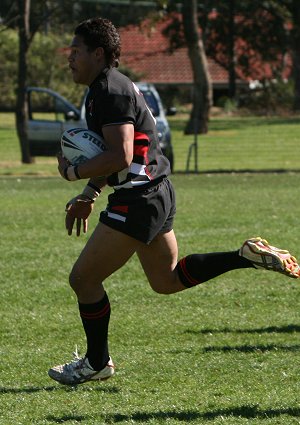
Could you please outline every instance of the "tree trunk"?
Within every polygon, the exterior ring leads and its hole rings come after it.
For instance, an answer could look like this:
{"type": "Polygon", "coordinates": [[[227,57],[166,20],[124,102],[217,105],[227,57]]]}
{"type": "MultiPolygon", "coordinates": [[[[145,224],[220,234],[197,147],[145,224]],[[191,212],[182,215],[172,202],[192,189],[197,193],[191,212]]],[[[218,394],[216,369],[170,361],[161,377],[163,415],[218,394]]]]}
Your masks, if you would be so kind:
{"type": "Polygon", "coordinates": [[[236,83],[235,60],[235,21],[234,23],[235,15],[235,0],[230,0],[229,9],[229,37],[228,41],[229,47],[229,53],[228,51],[229,57],[229,98],[234,99],[236,95],[236,83]]]}
{"type": "Polygon", "coordinates": [[[202,37],[199,30],[197,15],[197,0],[184,0],[182,10],[184,31],[185,37],[187,43],[189,56],[193,72],[194,84],[194,95],[192,111],[188,122],[185,131],[186,134],[192,134],[207,133],[211,104],[212,106],[212,85],[208,69],[208,65],[202,37]]]}
{"type": "Polygon", "coordinates": [[[18,0],[19,22],[18,28],[19,30],[19,46],[18,69],[18,84],[17,89],[16,112],[16,125],[21,151],[21,155],[22,163],[32,163],[33,160],[30,154],[28,136],[27,128],[28,116],[28,111],[26,90],[27,82],[27,56],[30,43],[30,30],[29,26],[30,4],[30,0],[18,0]]]}
{"type": "Polygon", "coordinates": [[[293,44],[292,48],[293,66],[294,90],[294,110],[300,111],[300,46],[300,9],[299,0],[293,0],[292,6],[293,24],[293,28],[292,32],[293,36],[293,44]]]}

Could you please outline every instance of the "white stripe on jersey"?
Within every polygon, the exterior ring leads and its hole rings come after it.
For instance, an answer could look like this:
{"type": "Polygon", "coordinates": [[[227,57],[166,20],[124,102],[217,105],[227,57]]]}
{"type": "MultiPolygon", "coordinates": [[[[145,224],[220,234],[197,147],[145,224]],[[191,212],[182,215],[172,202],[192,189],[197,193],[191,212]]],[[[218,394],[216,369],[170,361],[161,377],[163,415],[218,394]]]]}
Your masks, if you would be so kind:
{"type": "Polygon", "coordinates": [[[131,163],[130,167],[129,168],[129,172],[130,172],[137,175],[146,175],[145,169],[147,165],[135,163],[131,163]]]}
{"type": "Polygon", "coordinates": [[[126,221],[126,217],[122,216],[121,215],[109,212],[107,213],[108,217],[109,217],[113,219],[115,219],[119,221],[125,222],[126,221]]]}
{"type": "Polygon", "coordinates": [[[147,174],[145,170],[147,165],[135,163],[131,163],[129,167],[123,170],[118,173],[118,178],[119,184],[114,186],[114,189],[117,190],[122,188],[126,189],[130,189],[130,188],[143,185],[147,183],[151,180],[147,174]],[[126,180],[128,173],[131,173],[137,176],[143,176],[143,180],[131,180],[124,183],[122,182],[126,181],[126,180]]]}

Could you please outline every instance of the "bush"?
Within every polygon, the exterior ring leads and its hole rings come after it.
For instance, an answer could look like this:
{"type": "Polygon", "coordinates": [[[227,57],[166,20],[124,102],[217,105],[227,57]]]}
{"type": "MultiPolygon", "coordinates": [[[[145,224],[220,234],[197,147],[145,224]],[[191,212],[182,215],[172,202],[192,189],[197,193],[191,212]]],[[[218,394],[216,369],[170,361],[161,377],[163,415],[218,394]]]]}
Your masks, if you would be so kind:
{"type": "Polygon", "coordinates": [[[78,88],[74,83],[68,65],[67,57],[68,53],[68,46],[72,37],[72,36],[68,34],[63,36],[59,36],[54,34],[45,35],[37,32],[30,50],[29,58],[28,81],[28,85],[50,88],[58,92],[76,105],[79,106],[84,89],[80,90],[80,96],[78,96],[78,88]]]}
{"type": "Polygon", "coordinates": [[[227,113],[235,112],[237,109],[237,101],[228,97],[229,96],[220,96],[216,102],[216,106],[221,108],[227,113]]]}
{"type": "MultiPolygon", "coordinates": [[[[58,92],[74,104],[79,106],[82,99],[84,88],[79,88],[73,81],[68,65],[67,57],[68,51],[68,46],[73,35],[67,33],[63,35],[36,33],[28,54],[28,79],[27,86],[33,86],[46,87],[58,92]]],[[[18,65],[18,35],[16,30],[6,29],[0,27],[0,45],[1,49],[0,70],[0,78],[2,83],[0,86],[0,111],[15,111],[18,65]]],[[[124,73],[134,80],[138,80],[142,77],[134,73],[129,69],[121,66],[120,71],[124,73]]]]}
{"type": "MultiPolygon", "coordinates": [[[[73,82],[68,66],[67,59],[67,52],[66,48],[71,40],[72,36],[68,34],[61,36],[53,34],[45,35],[41,33],[37,33],[34,38],[28,54],[28,86],[34,86],[47,87],[57,91],[71,101],[78,105],[81,99],[81,93],[78,98],[78,89],[73,82]]],[[[16,31],[8,29],[4,30],[0,28],[0,46],[1,50],[0,71],[0,78],[2,83],[0,86],[0,111],[15,111],[18,65],[18,36],[16,31]]]]}
{"type": "Polygon", "coordinates": [[[1,51],[0,62],[0,79],[1,83],[0,88],[0,111],[8,111],[14,109],[15,101],[15,90],[17,82],[17,63],[18,39],[17,32],[13,30],[3,30],[0,25],[0,47],[1,51]]]}
{"type": "Polygon", "coordinates": [[[294,97],[294,85],[292,81],[287,82],[282,80],[272,80],[274,81],[266,80],[268,81],[259,82],[255,88],[242,94],[239,99],[239,106],[247,109],[252,112],[260,114],[276,114],[292,110],[294,97]]]}

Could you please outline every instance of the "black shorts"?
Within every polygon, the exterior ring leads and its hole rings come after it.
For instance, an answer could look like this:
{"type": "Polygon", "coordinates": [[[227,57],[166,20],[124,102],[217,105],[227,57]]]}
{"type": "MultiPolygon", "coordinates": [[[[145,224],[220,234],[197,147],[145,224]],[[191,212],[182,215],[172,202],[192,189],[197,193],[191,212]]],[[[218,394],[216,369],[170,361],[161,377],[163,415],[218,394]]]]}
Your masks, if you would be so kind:
{"type": "Polygon", "coordinates": [[[166,233],[173,229],[173,222],[176,211],[176,206],[175,193],[171,182],[166,178],[157,184],[145,190],[127,189],[117,190],[108,196],[108,204],[105,211],[100,212],[100,222],[112,228],[128,235],[138,240],[148,244],[160,233],[166,233]]]}

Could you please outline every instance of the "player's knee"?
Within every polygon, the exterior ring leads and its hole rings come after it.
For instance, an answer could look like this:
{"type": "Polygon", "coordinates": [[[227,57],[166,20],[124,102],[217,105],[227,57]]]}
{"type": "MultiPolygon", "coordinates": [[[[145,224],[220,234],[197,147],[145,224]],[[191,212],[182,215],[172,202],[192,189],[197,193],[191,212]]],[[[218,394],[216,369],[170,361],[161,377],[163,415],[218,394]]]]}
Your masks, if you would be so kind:
{"type": "Polygon", "coordinates": [[[69,284],[76,294],[81,286],[82,279],[80,273],[74,266],[69,275],[69,284]]]}
{"type": "Polygon", "coordinates": [[[170,295],[172,292],[169,287],[162,283],[158,282],[155,283],[151,282],[150,281],[150,285],[153,291],[159,294],[164,295],[170,295]]]}
{"type": "Polygon", "coordinates": [[[149,283],[153,291],[159,294],[164,295],[170,295],[175,293],[183,289],[181,284],[178,280],[177,275],[176,273],[172,273],[164,276],[158,276],[152,277],[154,276],[147,276],[148,278],[149,283]]]}

